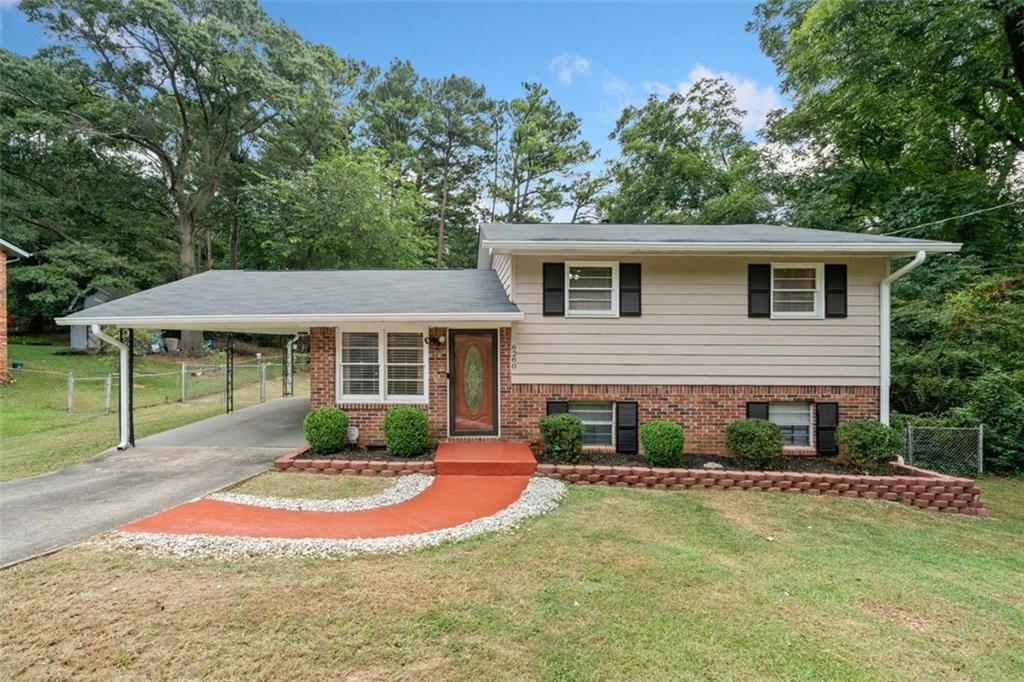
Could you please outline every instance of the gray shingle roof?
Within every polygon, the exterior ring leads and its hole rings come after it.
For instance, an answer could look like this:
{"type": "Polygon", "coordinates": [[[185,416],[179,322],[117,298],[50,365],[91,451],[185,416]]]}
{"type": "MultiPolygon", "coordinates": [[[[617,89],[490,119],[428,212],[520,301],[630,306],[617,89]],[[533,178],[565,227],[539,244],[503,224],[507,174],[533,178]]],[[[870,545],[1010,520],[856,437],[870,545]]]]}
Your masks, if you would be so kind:
{"type": "Polygon", "coordinates": [[[480,225],[481,243],[479,266],[486,267],[489,262],[486,251],[491,248],[515,250],[512,246],[542,248],[547,245],[568,249],[573,246],[591,245],[595,250],[612,248],[619,244],[625,250],[647,247],[653,250],[756,251],[823,251],[901,254],[919,250],[934,251],[957,251],[961,245],[947,242],[858,233],[758,224],[711,225],[647,224],[567,224],[561,223],[529,224],[490,223],[480,225]]]}
{"type": "Polygon", "coordinates": [[[394,270],[272,271],[212,270],[102,304],[59,319],[61,324],[90,323],[135,325],[129,321],[142,318],[172,318],[163,326],[175,329],[174,319],[187,319],[211,322],[207,329],[228,329],[235,325],[224,322],[271,317],[297,323],[303,320],[330,321],[389,319],[443,320],[476,319],[517,319],[522,313],[509,300],[496,274],[490,270],[394,270]]]}

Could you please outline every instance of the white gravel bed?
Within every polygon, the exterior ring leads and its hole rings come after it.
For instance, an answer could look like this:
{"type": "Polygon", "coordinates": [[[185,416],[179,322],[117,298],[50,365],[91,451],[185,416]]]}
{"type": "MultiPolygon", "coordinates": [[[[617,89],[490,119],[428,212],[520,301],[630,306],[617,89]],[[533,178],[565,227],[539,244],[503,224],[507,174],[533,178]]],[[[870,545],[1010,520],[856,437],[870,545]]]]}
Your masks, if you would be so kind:
{"type": "Polygon", "coordinates": [[[101,537],[96,542],[109,548],[140,551],[149,554],[179,558],[208,558],[225,559],[260,556],[283,557],[340,557],[364,554],[400,553],[467,538],[484,533],[511,530],[525,519],[555,510],[567,487],[563,482],[543,477],[534,477],[529,483],[518,500],[494,515],[474,520],[455,527],[416,534],[368,539],[325,539],[255,538],[234,536],[186,535],[114,532],[101,537]]]}
{"type": "Polygon", "coordinates": [[[299,511],[336,512],[356,511],[394,505],[412,498],[423,492],[433,482],[433,476],[421,474],[411,474],[394,478],[394,484],[383,492],[368,497],[345,499],[311,499],[262,496],[238,493],[216,493],[209,495],[207,499],[258,507],[299,511]]]}

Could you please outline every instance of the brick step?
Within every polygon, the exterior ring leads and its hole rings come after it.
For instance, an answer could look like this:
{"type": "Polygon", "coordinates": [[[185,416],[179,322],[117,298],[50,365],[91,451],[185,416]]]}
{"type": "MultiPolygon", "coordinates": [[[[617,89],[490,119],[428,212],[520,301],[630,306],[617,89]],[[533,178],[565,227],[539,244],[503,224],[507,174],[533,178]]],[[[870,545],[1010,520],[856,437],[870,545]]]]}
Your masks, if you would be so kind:
{"type": "Polygon", "coordinates": [[[527,444],[519,442],[489,441],[453,441],[440,444],[435,455],[434,464],[437,475],[517,476],[531,475],[535,472],[537,464],[532,452],[527,444]]]}

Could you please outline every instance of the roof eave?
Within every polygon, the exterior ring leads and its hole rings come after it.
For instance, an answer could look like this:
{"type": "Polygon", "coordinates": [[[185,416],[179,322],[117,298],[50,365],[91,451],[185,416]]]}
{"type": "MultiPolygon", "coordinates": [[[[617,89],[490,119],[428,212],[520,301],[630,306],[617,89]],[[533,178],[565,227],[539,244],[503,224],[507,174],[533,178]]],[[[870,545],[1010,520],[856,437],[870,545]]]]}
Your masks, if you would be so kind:
{"type": "Polygon", "coordinates": [[[1,238],[0,239],[0,250],[20,258],[30,258],[32,254],[9,242],[1,238]]]}
{"type": "Polygon", "coordinates": [[[897,256],[912,255],[921,250],[931,253],[952,253],[961,250],[962,244],[947,242],[929,242],[905,244],[854,243],[758,242],[717,242],[695,243],[625,241],[621,242],[597,241],[587,241],[531,240],[527,241],[485,240],[481,246],[493,252],[522,253],[579,252],[688,253],[719,253],[742,254],[777,253],[823,253],[897,256]]]}
{"type": "Polygon", "coordinates": [[[434,323],[439,321],[452,322],[498,322],[523,320],[525,314],[520,311],[510,312],[481,312],[465,313],[451,312],[383,314],[377,313],[336,315],[269,314],[263,315],[220,315],[198,316],[181,315],[169,316],[79,316],[75,315],[56,318],[55,322],[61,326],[84,325],[116,325],[128,328],[184,329],[216,330],[221,329],[239,329],[245,327],[262,330],[269,328],[284,330],[299,329],[356,322],[417,322],[434,323]]]}

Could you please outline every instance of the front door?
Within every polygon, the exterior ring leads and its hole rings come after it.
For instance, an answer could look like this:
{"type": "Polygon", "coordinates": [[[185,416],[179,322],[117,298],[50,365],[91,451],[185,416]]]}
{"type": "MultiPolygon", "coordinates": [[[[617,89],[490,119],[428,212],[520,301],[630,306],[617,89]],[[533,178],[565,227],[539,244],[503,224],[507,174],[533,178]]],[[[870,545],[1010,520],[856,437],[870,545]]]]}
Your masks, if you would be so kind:
{"type": "Polygon", "coordinates": [[[449,330],[450,366],[449,407],[450,429],[451,435],[497,435],[497,330],[449,330]]]}

